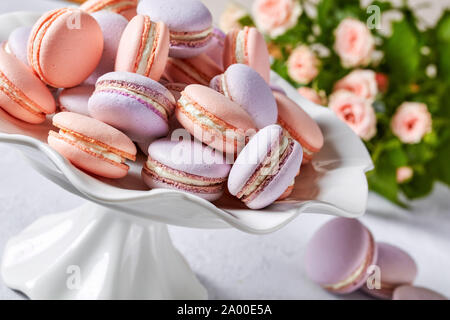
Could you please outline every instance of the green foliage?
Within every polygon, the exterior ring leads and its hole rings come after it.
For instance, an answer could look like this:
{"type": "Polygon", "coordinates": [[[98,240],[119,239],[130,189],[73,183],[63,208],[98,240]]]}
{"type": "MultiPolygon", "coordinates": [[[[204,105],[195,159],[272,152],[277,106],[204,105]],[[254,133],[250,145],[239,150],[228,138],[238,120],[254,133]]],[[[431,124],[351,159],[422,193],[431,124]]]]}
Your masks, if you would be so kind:
{"type": "MultiPolygon", "coordinates": [[[[401,206],[406,206],[400,199],[405,198],[414,199],[425,196],[431,192],[435,180],[450,185],[450,10],[444,13],[435,27],[424,30],[418,30],[416,18],[410,8],[405,5],[399,9],[405,18],[392,24],[392,35],[386,36],[372,29],[373,36],[378,38],[376,50],[384,52],[384,57],[379,63],[366,67],[375,71],[387,74],[389,78],[389,89],[379,96],[373,104],[377,119],[377,135],[365,143],[373,158],[375,169],[367,174],[370,189],[401,206]],[[425,103],[433,118],[433,131],[424,137],[419,144],[403,144],[391,131],[390,122],[398,107],[405,101],[413,101],[425,103]],[[409,165],[414,171],[414,176],[408,181],[399,185],[396,179],[397,168],[409,165]],[[437,68],[437,74],[430,76],[426,70],[432,66],[437,68]]],[[[296,87],[301,86],[290,78],[287,71],[286,62],[293,49],[300,44],[320,45],[329,49],[330,55],[320,57],[320,73],[309,86],[330,94],[336,82],[347,74],[352,71],[343,67],[333,48],[335,39],[334,31],[343,19],[350,17],[366,22],[373,12],[360,7],[360,0],[320,0],[317,6],[317,15],[309,16],[304,12],[298,20],[297,24],[285,33],[274,39],[268,39],[272,46],[278,47],[280,54],[273,62],[272,69],[296,87]]],[[[378,6],[381,13],[393,9],[389,2],[377,0],[371,3],[378,6]]],[[[241,25],[254,25],[250,16],[241,19],[241,25]]],[[[299,0],[302,5],[305,0],[299,0]]]]}

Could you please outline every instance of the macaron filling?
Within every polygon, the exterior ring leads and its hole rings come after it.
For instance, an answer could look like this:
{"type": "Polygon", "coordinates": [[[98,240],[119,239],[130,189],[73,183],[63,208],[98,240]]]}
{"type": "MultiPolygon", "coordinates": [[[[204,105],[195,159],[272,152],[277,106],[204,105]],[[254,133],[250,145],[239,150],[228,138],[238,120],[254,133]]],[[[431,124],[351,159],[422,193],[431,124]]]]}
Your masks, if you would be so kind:
{"type": "Polygon", "coordinates": [[[112,147],[90,138],[86,137],[81,134],[75,132],[64,128],[60,128],[59,133],[52,131],[49,132],[50,135],[58,139],[60,139],[88,153],[106,160],[111,163],[121,165],[128,167],[125,163],[126,159],[135,160],[135,156],[126,153],[116,149],[112,147]]]}
{"type": "Polygon", "coordinates": [[[188,61],[179,59],[169,58],[167,64],[171,64],[186,76],[191,79],[193,83],[198,83],[203,85],[208,86],[208,85],[210,81],[209,76],[201,72],[192,64],[188,61]]]}
{"type": "Polygon", "coordinates": [[[137,0],[128,0],[130,1],[118,0],[119,1],[112,0],[114,1],[97,2],[91,6],[86,6],[82,7],[86,12],[91,13],[103,10],[106,10],[111,11],[116,13],[120,13],[127,10],[131,9],[136,8],[137,4],[137,0]]]}
{"type": "Polygon", "coordinates": [[[301,139],[299,135],[284,121],[280,118],[278,118],[278,123],[284,130],[286,135],[291,138],[299,142],[303,150],[303,155],[305,159],[310,160],[312,159],[315,153],[319,151],[320,150],[314,149],[314,150],[305,143],[303,139],[301,139]]]}
{"type": "Polygon", "coordinates": [[[149,175],[154,179],[173,186],[193,192],[200,193],[216,193],[222,191],[227,178],[212,178],[199,176],[174,169],[163,164],[149,157],[144,166],[144,172],[149,175]]]}
{"type": "Polygon", "coordinates": [[[354,271],[346,278],[338,283],[322,285],[326,289],[332,291],[339,291],[344,289],[359,281],[366,276],[366,271],[372,262],[374,253],[374,246],[375,248],[374,240],[371,234],[369,234],[370,238],[369,250],[366,257],[359,267],[354,271]]]}
{"type": "Polygon", "coordinates": [[[95,93],[105,92],[119,94],[135,99],[153,111],[162,118],[167,121],[173,111],[174,107],[172,103],[165,97],[161,94],[143,86],[118,80],[104,80],[97,83],[95,93]]]}
{"type": "Polygon", "coordinates": [[[45,112],[34,102],[25,94],[10,81],[9,80],[4,73],[0,71],[0,91],[7,95],[9,99],[10,99],[23,108],[32,113],[38,116],[45,117],[45,112]]]}
{"type": "Polygon", "coordinates": [[[150,21],[150,17],[146,16],[144,18],[145,27],[144,28],[143,37],[137,58],[135,67],[136,73],[148,75],[150,71],[153,64],[155,49],[156,51],[157,44],[156,42],[158,38],[157,29],[157,24],[150,21]]]}
{"type": "Polygon", "coordinates": [[[286,136],[282,133],[279,140],[273,145],[265,158],[257,168],[241,190],[236,196],[245,203],[251,201],[263,190],[265,186],[271,182],[274,176],[278,173],[293,150],[294,146],[294,141],[286,136]]]}
{"type": "Polygon", "coordinates": [[[170,31],[170,43],[175,46],[180,45],[192,47],[200,47],[208,43],[211,38],[212,38],[212,34],[213,28],[211,27],[204,30],[197,32],[182,32],[170,31]]]}
{"type": "Polygon", "coordinates": [[[191,99],[183,92],[179,100],[177,105],[181,110],[185,114],[192,120],[209,129],[220,133],[224,140],[231,139],[233,140],[244,141],[245,138],[236,131],[234,127],[232,127],[223,121],[219,119],[205,110],[191,99]]]}
{"type": "Polygon", "coordinates": [[[236,63],[247,64],[248,58],[248,54],[246,49],[247,47],[246,40],[247,42],[248,34],[250,29],[246,26],[244,29],[237,32],[235,42],[234,59],[234,63],[236,63]]]}

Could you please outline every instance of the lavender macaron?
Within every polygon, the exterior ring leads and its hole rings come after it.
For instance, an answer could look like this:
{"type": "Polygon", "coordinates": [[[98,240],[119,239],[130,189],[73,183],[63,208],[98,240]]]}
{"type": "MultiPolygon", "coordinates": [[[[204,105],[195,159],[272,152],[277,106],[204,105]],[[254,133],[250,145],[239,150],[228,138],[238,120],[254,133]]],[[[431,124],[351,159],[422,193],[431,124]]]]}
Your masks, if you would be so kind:
{"type": "Polygon", "coordinates": [[[26,65],[29,65],[27,57],[27,49],[28,39],[30,35],[32,27],[23,26],[25,27],[20,27],[14,30],[9,36],[5,49],[8,53],[12,54],[26,65]]]}
{"type": "Polygon", "coordinates": [[[121,15],[110,11],[99,11],[91,14],[98,23],[102,31],[104,40],[103,54],[99,63],[96,69],[85,82],[85,84],[95,85],[96,82],[99,77],[107,73],[114,71],[116,57],[121,36],[128,23],[127,19],[121,15]]]}
{"type": "Polygon", "coordinates": [[[59,107],[61,111],[65,111],[72,112],[89,116],[88,102],[96,87],[92,85],[81,85],[76,87],[71,88],[63,89],[59,95],[59,107]]]}
{"type": "Polygon", "coordinates": [[[223,69],[223,57],[224,45],[226,37],[226,34],[216,27],[214,27],[213,30],[211,43],[205,52],[205,54],[209,56],[219,67],[223,69]]]}
{"type": "Polygon", "coordinates": [[[339,218],[334,218],[319,228],[306,246],[305,263],[306,273],[310,279],[328,291],[341,294],[350,293],[357,290],[362,287],[368,277],[367,271],[370,265],[374,265],[377,258],[377,247],[371,232],[362,224],[357,219],[339,218]]]}
{"type": "Polygon", "coordinates": [[[188,58],[198,55],[206,50],[211,43],[212,35],[212,16],[208,9],[201,1],[195,0],[142,0],[138,5],[137,10],[138,14],[150,16],[153,21],[160,21],[165,23],[168,27],[170,31],[170,45],[169,56],[176,58],[188,58]]]}
{"type": "Polygon", "coordinates": [[[376,264],[379,268],[380,274],[380,287],[373,286],[370,290],[366,283],[362,288],[362,290],[372,296],[382,299],[391,299],[395,288],[402,285],[409,285],[413,283],[417,275],[417,265],[411,256],[403,250],[395,246],[385,243],[379,242],[377,243],[378,251],[378,256],[376,264]]]}
{"type": "Polygon", "coordinates": [[[155,141],[151,143],[148,149],[148,153],[149,157],[142,171],[142,176],[146,184],[151,188],[164,188],[184,191],[193,194],[210,201],[214,201],[220,198],[225,188],[226,182],[230,169],[230,165],[226,164],[222,154],[204,145],[200,142],[196,140],[192,140],[172,141],[166,138],[155,141]]]}
{"type": "Polygon", "coordinates": [[[224,73],[213,78],[210,83],[210,87],[221,93],[244,108],[254,121],[259,130],[269,125],[276,123],[278,114],[277,104],[270,87],[262,77],[255,70],[248,66],[243,64],[232,64],[224,73]]]}
{"type": "Polygon", "coordinates": [[[300,168],[302,160],[302,149],[299,143],[285,135],[284,131],[279,125],[269,125],[255,134],[249,142],[243,149],[237,158],[231,170],[228,182],[228,188],[231,194],[240,199],[251,209],[260,209],[269,205],[279,198],[291,184],[300,168]]]}
{"type": "Polygon", "coordinates": [[[96,84],[96,88],[88,103],[89,113],[92,117],[104,122],[124,132],[134,141],[139,142],[143,142],[164,136],[168,133],[169,128],[168,121],[175,107],[175,99],[168,89],[157,82],[149,78],[138,74],[126,72],[111,72],[99,78],[96,84]]]}

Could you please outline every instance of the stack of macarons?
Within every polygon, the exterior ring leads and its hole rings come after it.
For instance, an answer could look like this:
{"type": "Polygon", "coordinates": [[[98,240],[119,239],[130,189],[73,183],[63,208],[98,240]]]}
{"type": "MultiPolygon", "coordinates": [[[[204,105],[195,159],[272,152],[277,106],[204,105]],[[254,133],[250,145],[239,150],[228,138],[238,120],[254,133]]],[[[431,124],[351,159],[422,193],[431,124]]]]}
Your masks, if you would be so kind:
{"type": "Polygon", "coordinates": [[[420,287],[412,286],[419,270],[413,258],[401,248],[384,242],[377,242],[369,229],[356,219],[342,218],[333,218],[317,230],[307,245],[305,257],[305,270],[309,278],[327,291],[337,294],[347,294],[359,290],[375,298],[382,299],[407,300],[439,300],[447,298],[431,290],[420,287]]]}
{"type": "Polygon", "coordinates": [[[143,180],[149,187],[182,190],[210,201],[218,200],[226,189],[250,208],[261,209],[280,199],[289,197],[302,164],[308,163],[323,146],[323,137],[319,126],[302,108],[282,93],[274,92],[270,84],[270,61],[265,39],[256,28],[247,27],[226,34],[212,26],[212,14],[200,0],[89,0],[78,8],[63,8],[44,13],[32,28],[16,29],[0,47],[0,107],[16,118],[32,124],[40,124],[57,112],[52,121],[57,130],[49,133],[48,143],[79,168],[94,175],[106,178],[123,178],[128,172],[127,161],[134,161],[139,148],[149,157],[142,169],[143,180]]]}

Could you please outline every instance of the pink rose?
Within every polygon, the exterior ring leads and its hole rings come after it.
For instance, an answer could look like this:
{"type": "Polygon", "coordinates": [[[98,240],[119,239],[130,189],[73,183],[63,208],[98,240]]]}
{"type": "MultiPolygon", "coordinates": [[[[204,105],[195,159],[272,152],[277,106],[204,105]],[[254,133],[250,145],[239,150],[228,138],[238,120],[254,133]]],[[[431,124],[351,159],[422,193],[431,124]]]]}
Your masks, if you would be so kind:
{"type": "Polygon", "coordinates": [[[256,0],[253,4],[252,11],[255,23],[258,28],[261,32],[269,35],[272,37],[276,37],[285,33],[289,29],[295,26],[302,11],[302,9],[299,2],[295,0],[256,0]]]}
{"type": "Polygon", "coordinates": [[[319,105],[323,105],[326,103],[325,99],[318,94],[317,91],[311,88],[307,87],[301,87],[296,91],[298,91],[300,95],[312,102],[319,105]]]}
{"type": "Polygon", "coordinates": [[[319,61],[312,50],[308,46],[302,45],[294,49],[294,50],[289,57],[287,63],[287,67],[289,76],[295,81],[301,84],[306,84],[310,82],[318,75],[319,71],[318,69],[319,61]]]}
{"type": "Polygon", "coordinates": [[[374,39],[370,31],[364,23],[358,20],[351,18],[346,18],[340,23],[335,32],[335,43],[334,48],[341,60],[342,65],[347,68],[362,66],[366,66],[370,63],[375,44],[374,39]]]}
{"type": "Polygon", "coordinates": [[[343,90],[351,91],[353,93],[363,98],[373,101],[378,93],[378,88],[376,78],[376,73],[371,70],[354,70],[335,84],[334,91],[343,90]]]}
{"type": "Polygon", "coordinates": [[[363,139],[369,141],[376,133],[376,119],[375,112],[371,104],[368,100],[356,95],[350,91],[340,90],[332,94],[329,99],[329,108],[331,108],[341,120],[348,124],[354,132],[363,139]]]}
{"type": "Polygon", "coordinates": [[[404,143],[412,144],[420,142],[425,134],[431,132],[432,128],[432,118],[425,104],[414,102],[404,102],[397,110],[391,122],[391,128],[394,134],[404,143]]]}
{"type": "Polygon", "coordinates": [[[401,167],[397,168],[396,175],[396,179],[399,184],[406,182],[412,178],[414,173],[412,168],[407,166],[403,166],[405,167],[401,167]]]}

